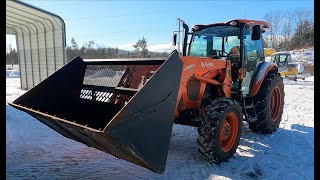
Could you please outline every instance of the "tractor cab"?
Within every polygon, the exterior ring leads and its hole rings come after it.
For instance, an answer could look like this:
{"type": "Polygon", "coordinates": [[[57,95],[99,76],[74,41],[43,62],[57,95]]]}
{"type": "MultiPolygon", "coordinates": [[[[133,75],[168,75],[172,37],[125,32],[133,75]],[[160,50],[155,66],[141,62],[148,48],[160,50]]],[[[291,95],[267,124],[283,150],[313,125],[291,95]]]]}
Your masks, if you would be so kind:
{"type": "Polygon", "coordinates": [[[184,33],[183,56],[206,57],[211,57],[212,59],[223,60],[230,60],[232,65],[232,91],[238,92],[240,91],[244,96],[249,94],[249,88],[254,71],[260,62],[264,62],[264,51],[262,43],[261,34],[265,31],[262,29],[270,27],[266,22],[251,20],[232,20],[224,23],[204,24],[199,24],[195,25],[191,28],[191,32],[189,32],[189,27],[183,23],[184,33]]]}

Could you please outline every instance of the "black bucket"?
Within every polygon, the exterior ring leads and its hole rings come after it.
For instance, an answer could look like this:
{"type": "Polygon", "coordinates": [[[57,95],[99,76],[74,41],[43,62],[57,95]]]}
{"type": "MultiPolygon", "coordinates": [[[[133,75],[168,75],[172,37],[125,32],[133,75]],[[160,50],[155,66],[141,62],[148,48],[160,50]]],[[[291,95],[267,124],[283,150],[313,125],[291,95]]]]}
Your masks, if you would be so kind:
{"type": "Polygon", "coordinates": [[[124,159],[159,173],[164,172],[166,163],[174,115],[182,70],[182,62],[179,57],[177,51],[173,51],[167,60],[144,59],[124,60],[82,60],[79,56],[13,102],[8,104],[18,109],[26,112],[64,136],[111,154],[119,158],[124,159]]]}

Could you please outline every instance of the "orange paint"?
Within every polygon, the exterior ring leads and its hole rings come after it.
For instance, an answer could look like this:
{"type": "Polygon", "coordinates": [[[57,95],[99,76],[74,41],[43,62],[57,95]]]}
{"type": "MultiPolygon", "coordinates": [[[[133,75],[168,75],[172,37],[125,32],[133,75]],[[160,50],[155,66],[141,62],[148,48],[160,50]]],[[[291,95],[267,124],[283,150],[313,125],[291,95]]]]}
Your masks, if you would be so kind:
{"type": "MultiPolygon", "coordinates": [[[[222,97],[231,97],[230,92],[232,83],[231,74],[231,64],[229,60],[215,59],[209,57],[199,58],[201,57],[182,56],[181,59],[183,63],[183,68],[178,95],[177,101],[178,102],[182,99],[183,103],[182,107],[179,110],[193,109],[200,107],[201,102],[204,94],[207,83],[213,84],[221,88],[221,92],[223,92],[222,97]],[[200,89],[197,96],[197,100],[189,100],[187,94],[187,85],[189,81],[194,79],[199,80],[200,84],[200,89]],[[221,77],[218,81],[213,79],[216,75],[221,75],[221,77]]],[[[178,108],[179,102],[177,104],[175,115],[176,119],[179,115],[178,108]]]]}
{"type": "Polygon", "coordinates": [[[265,67],[261,67],[258,74],[256,76],[253,82],[250,92],[250,96],[255,96],[258,92],[263,81],[265,77],[268,73],[270,71],[277,71],[277,65],[272,63],[267,63],[265,62],[263,66],[265,67]]]}

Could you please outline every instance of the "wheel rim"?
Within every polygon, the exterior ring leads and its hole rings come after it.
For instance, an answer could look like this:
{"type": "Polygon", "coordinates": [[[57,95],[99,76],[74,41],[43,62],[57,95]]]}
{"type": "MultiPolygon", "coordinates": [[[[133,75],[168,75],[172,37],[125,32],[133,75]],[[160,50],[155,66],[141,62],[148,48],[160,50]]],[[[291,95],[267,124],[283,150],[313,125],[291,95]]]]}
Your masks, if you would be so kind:
{"type": "Polygon", "coordinates": [[[238,120],[235,114],[233,113],[229,113],[227,117],[223,120],[222,125],[220,129],[220,136],[219,141],[220,139],[220,145],[223,151],[227,152],[228,151],[233,147],[235,140],[237,136],[238,130],[238,120]]]}
{"type": "Polygon", "coordinates": [[[281,101],[281,92],[279,87],[277,86],[275,87],[274,88],[272,92],[271,99],[271,100],[269,108],[272,120],[272,121],[276,121],[277,120],[280,113],[281,101]]]}

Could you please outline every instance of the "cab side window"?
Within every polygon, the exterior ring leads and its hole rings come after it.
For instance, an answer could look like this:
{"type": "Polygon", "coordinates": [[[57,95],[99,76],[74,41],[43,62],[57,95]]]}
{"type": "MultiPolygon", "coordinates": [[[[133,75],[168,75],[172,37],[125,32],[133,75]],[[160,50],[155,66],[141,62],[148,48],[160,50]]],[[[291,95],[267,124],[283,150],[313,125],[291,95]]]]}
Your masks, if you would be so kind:
{"type": "Polygon", "coordinates": [[[244,31],[244,59],[245,57],[247,71],[253,71],[255,68],[258,60],[259,62],[263,56],[263,51],[262,40],[251,40],[250,32],[249,28],[244,31]]]}
{"type": "Polygon", "coordinates": [[[273,63],[277,63],[281,62],[282,59],[284,62],[285,58],[286,57],[282,57],[279,55],[273,55],[272,57],[272,61],[273,63]]]}
{"type": "Polygon", "coordinates": [[[272,63],[276,63],[276,56],[274,55],[271,56],[271,61],[272,63]]]}
{"type": "Polygon", "coordinates": [[[280,62],[279,60],[280,63],[284,62],[288,62],[287,57],[287,55],[280,55],[280,62]]]}

